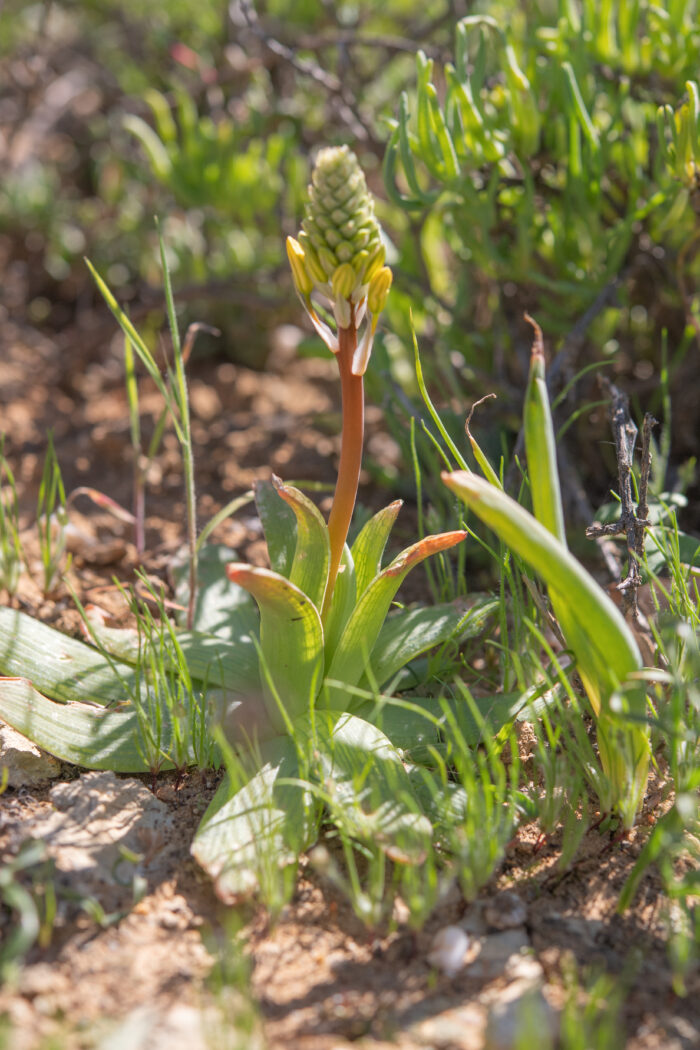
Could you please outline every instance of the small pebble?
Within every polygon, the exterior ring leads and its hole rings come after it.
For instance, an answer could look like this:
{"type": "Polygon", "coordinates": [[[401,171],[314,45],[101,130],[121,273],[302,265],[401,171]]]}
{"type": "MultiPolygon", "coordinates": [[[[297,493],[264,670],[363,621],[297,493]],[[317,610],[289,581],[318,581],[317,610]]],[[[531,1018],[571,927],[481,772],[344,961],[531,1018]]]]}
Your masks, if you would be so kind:
{"type": "Polygon", "coordinates": [[[525,924],[527,917],[527,907],[519,895],[512,891],[506,890],[499,893],[485,904],[483,914],[486,922],[492,929],[504,930],[521,926],[525,924]]]}
{"type": "Polygon", "coordinates": [[[451,925],[445,927],[438,931],[433,940],[430,951],[427,956],[428,963],[449,977],[453,977],[464,967],[466,954],[469,944],[469,937],[461,927],[451,925]]]}

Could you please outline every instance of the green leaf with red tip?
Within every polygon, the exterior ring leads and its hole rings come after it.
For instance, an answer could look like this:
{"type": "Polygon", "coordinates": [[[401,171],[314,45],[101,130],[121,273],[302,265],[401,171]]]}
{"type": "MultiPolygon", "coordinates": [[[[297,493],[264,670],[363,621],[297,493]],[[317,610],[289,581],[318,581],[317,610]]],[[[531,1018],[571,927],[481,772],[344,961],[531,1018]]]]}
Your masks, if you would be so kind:
{"type": "MultiPolygon", "coordinates": [[[[466,538],[467,533],[461,530],[427,537],[403,551],[387,568],[377,575],[361,596],[346,626],[328,670],[327,677],[354,686],[360,681],[368,664],[369,659],[392,602],[401,584],[410,571],[428,557],[452,547],[466,538]]],[[[345,701],[345,694],[339,687],[333,687],[328,690],[330,704],[334,707],[342,706],[345,701]]]]}
{"type": "Polygon", "coordinates": [[[270,570],[233,562],[226,568],[230,579],[246,589],[256,601],[260,609],[261,674],[263,695],[272,721],[282,734],[287,727],[287,721],[280,707],[280,703],[290,721],[307,712],[320,686],[323,669],[323,629],[317,608],[301,590],[284,577],[270,570]]]}
{"type": "Polygon", "coordinates": [[[363,527],[352,545],[352,554],[355,568],[357,595],[361,596],[372,581],[381,570],[381,561],[388,538],[403,501],[397,500],[381,510],[370,519],[363,527]]]}
{"type": "Polygon", "coordinates": [[[278,494],[293,511],[296,521],[296,541],[293,559],[288,574],[288,580],[305,593],[319,610],[322,606],[328,579],[328,569],[330,558],[330,543],[327,525],[315,504],[299,490],[292,486],[285,485],[277,478],[273,476],[272,483],[278,494]]]}

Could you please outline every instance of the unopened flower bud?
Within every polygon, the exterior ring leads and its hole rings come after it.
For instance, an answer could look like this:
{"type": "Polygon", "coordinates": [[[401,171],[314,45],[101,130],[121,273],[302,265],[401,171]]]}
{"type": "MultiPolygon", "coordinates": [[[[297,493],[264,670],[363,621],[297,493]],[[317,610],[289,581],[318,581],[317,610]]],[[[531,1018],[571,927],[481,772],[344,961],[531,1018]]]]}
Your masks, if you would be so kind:
{"type": "Polygon", "coordinates": [[[332,288],[334,296],[337,298],[349,299],[354,289],[357,282],[357,276],[353,267],[350,263],[344,263],[336,269],[332,279],[332,288]]]}
{"type": "Polygon", "coordinates": [[[302,297],[307,298],[310,294],[313,288],[313,281],[307,270],[305,263],[305,253],[300,243],[292,237],[288,237],[286,244],[288,257],[295,286],[298,292],[302,297]]]}
{"type": "Polygon", "coordinates": [[[324,271],[314,249],[311,245],[308,236],[302,231],[299,237],[299,242],[302,246],[305,258],[305,265],[308,272],[314,283],[321,284],[326,281],[326,276],[324,271]]]}
{"type": "Polygon", "coordinates": [[[386,251],[384,245],[380,244],[379,246],[369,258],[365,265],[361,275],[364,283],[368,283],[376,272],[384,265],[386,251]]]}
{"type": "Polygon", "coordinates": [[[375,317],[383,311],[392,282],[392,270],[388,267],[384,266],[376,272],[370,281],[367,300],[369,310],[375,317]]]}

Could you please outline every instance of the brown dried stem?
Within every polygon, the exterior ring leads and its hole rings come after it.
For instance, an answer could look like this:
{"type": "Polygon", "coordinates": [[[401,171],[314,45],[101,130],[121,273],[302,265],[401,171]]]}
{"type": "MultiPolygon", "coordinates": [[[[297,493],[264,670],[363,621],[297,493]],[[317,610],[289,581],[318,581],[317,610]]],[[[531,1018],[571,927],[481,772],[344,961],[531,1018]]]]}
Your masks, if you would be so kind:
{"type": "Polygon", "coordinates": [[[615,442],[618,471],[618,488],[621,506],[620,518],[615,522],[604,524],[595,523],[586,528],[586,536],[593,539],[621,535],[625,535],[628,559],[626,575],[616,587],[621,593],[623,613],[636,620],[638,616],[638,590],[642,582],[640,567],[643,558],[645,530],[649,526],[647,497],[652,458],[651,451],[651,432],[656,420],[648,412],[644,418],[642,437],[642,447],[638,502],[635,509],[632,492],[632,468],[638,433],[638,429],[630,415],[628,397],[605,377],[600,377],[600,384],[611,399],[610,418],[615,442]]]}

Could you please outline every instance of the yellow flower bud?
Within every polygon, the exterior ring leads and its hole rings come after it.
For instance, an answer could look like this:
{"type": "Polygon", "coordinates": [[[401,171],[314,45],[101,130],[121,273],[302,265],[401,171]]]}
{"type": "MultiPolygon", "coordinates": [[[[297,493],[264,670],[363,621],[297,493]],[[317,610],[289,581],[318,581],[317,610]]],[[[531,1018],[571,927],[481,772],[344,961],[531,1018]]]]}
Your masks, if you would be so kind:
{"type": "Polygon", "coordinates": [[[305,267],[313,282],[317,284],[324,284],[327,280],[326,275],[317,256],[315,251],[311,245],[308,237],[303,231],[300,235],[299,241],[302,245],[305,256],[305,267]]]}
{"type": "Polygon", "coordinates": [[[332,278],[332,287],[334,296],[337,298],[349,299],[351,296],[357,282],[357,277],[353,267],[350,263],[342,263],[336,270],[332,278]]]}
{"type": "Polygon", "coordinates": [[[295,286],[299,294],[304,298],[308,298],[313,288],[313,282],[305,266],[305,254],[303,248],[296,239],[290,236],[286,240],[287,253],[295,286]]]}
{"type": "Polygon", "coordinates": [[[384,309],[393,278],[392,272],[389,267],[385,266],[375,272],[369,283],[368,298],[368,310],[376,317],[384,309]]]}
{"type": "Polygon", "coordinates": [[[374,275],[384,264],[386,250],[384,245],[380,244],[376,250],[371,256],[364,268],[364,272],[362,276],[364,283],[369,283],[374,275]]]}

